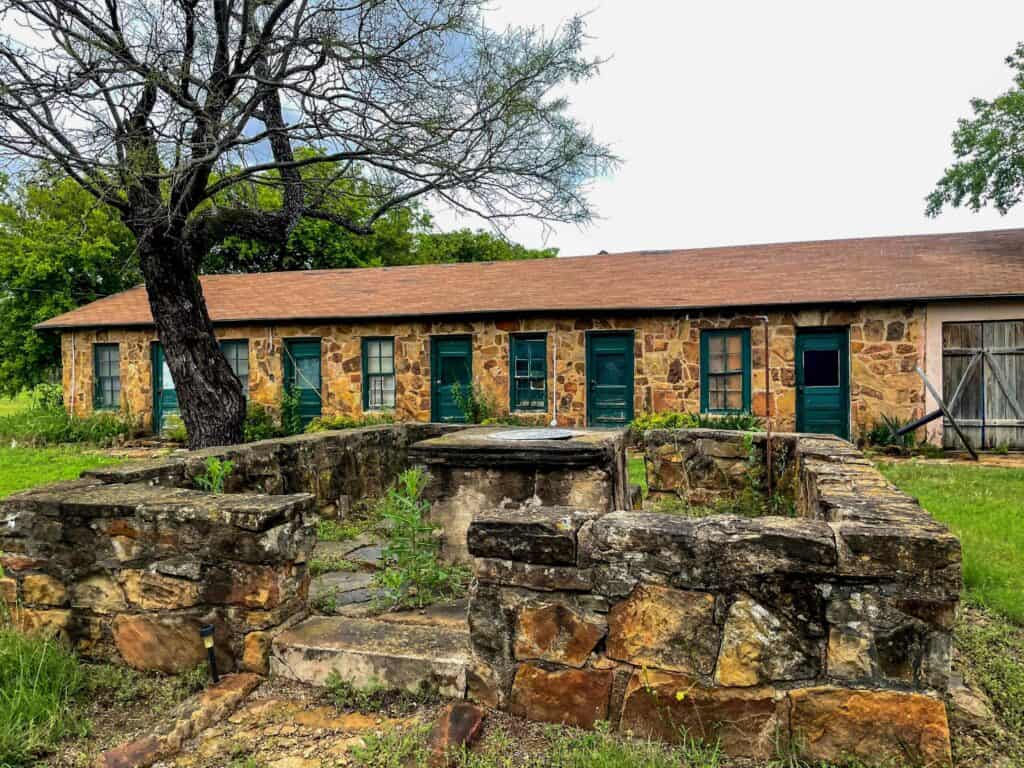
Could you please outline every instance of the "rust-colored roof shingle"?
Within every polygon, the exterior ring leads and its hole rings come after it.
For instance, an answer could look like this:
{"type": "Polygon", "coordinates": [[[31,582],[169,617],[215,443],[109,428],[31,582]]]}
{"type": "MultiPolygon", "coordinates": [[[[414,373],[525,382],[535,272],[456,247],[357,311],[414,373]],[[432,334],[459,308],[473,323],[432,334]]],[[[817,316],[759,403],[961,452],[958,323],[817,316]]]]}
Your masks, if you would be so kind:
{"type": "MultiPolygon", "coordinates": [[[[694,309],[988,297],[1024,297],[1024,229],[969,233],[839,240],[663,251],[646,251],[540,260],[400,267],[203,276],[202,283],[211,318],[218,323],[467,315],[478,314],[694,309]]],[[[39,324],[44,329],[152,325],[145,289],[141,286],[92,303],[39,324]]]]}

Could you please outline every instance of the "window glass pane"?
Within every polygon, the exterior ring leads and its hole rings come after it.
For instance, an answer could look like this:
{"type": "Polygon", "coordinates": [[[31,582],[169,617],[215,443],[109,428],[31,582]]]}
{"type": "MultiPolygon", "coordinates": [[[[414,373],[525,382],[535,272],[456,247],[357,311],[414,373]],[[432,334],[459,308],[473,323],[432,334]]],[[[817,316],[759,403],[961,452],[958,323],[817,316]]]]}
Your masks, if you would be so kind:
{"type": "Polygon", "coordinates": [[[727,370],[732,371],[738,371],[742,369],[742,340],[741,336],[737,334],[727,336],[727,370]]]}
{"type": "Polygon", "coordinates": [[[176,389],[172,374],[165,359],[162,364],[161,375],[161,383],[163,391],[170,391],[176,389]]]}
{"type": "Polygon", "coordinates": [[[382,373],[394,373],[394,345],[393,340],[381,340],[380,345],[381,356],[380,367],[382,373]]]}
{"type": "Polygon", "coordinates": [[[804,384],[809,387],[832,387],[839,386],[839,350],[831,350],[805,350],[803,357],[804,384]]]}
{"type": "Polygon", "coordinates": [[[513,337],[511,341],[512,360],[511,365],[514,382],[512,389],[512,408],[520,410],[524,409],[543,410],[546,406],[546,338],[533,338],[513,337]]]}

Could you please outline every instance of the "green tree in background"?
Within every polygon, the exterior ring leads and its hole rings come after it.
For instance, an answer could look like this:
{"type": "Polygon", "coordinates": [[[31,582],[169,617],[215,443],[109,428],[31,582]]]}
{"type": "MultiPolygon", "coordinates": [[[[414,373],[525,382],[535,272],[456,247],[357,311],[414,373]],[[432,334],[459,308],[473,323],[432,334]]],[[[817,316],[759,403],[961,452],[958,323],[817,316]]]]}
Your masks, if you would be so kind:
{"type": "Polygon", "coordinates": [[[1013,71],[1013,88],[990,101],[978,98],[971,100],[973,118],[959,120],[953,135],[952,144],[956,160],[945,172],[927,199],[927,215],[936,217],[946,205],[954,207],[966,206],[975,211],[992,204],[1002,215],[1020,202],[1024,189],[1024,43],[1020,43],[1006,61],[1013,71]]]}
{"type": "Polygon", "coordinates": [[[0,175],[0,394],[13,395],[44,380],[59,365],[59,341],[54,334],[39,334],[31,326],[70,309],[137,284],[142,279],[134,255],[134,237],[113,213],[72,181],[65,179],[49,185],[14,187],[0,175]]]}
{"type": "MultiPolygon", "coordinates": [[[[0,394],[13,395],[46,379],[60,364],[57,334],[35,332],[32,325],[81,305],[139,284],[142,280],[135,248],[135,239],[115,213],[69,179],[16,187],[0,174],[0,394]]],[[[202,272],[253,272],[503,260],[554,257],[558,249],[531,250],[487,232],[464,229],[451,232],[435,232],[432,217],[421,205],[413,201],[392,210],[378,222],[372,234],[356,234],[328,222],[303,218],[285,243],[275,247],[261,241],[230,238],[209,252],[202,264],[202,272]]],[[[276,189],[263,189],[258,204],[270,210],[280,206],[276,189]]],[[[354,189],[352,194],[338,195],[348,206],[361,199],[355,179],[338,182],[354,189]]]]}

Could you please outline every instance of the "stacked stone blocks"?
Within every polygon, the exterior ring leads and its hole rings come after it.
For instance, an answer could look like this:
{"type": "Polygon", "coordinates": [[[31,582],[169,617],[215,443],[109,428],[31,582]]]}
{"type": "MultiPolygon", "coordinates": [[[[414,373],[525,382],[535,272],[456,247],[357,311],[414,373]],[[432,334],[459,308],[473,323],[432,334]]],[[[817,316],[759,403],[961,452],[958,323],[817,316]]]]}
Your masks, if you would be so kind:
{"type": "MultiPolygon", "coordinates": [[[[477,577],[469,611],[474,663],[468,682],[472,697],[527,717],[589,727],[600,719],[640,736],[676,740],[683,734],[720,741],[728,754],[763,759],[796,753],[813,760],[856,758],[872,763],[934,765],[950,763],[949,737],[943,700],[950,672],[952,624],[961,587],[959,542],[909,498],[896,490],[848,443],[829,437],[776,435],[777,444],[790,453],[798,518],[715,516],[697,519],[645,512],[598,513],[570,508],[531,509],[523,515],[503,509],[474,522],[467,537],[477,577]]],[[[719,433],[695,429],[688,434],[649,436],[648,450],[662,450],[672,437],[682,452],[674,466],[699,442],[705,455],[719,433]]]]}

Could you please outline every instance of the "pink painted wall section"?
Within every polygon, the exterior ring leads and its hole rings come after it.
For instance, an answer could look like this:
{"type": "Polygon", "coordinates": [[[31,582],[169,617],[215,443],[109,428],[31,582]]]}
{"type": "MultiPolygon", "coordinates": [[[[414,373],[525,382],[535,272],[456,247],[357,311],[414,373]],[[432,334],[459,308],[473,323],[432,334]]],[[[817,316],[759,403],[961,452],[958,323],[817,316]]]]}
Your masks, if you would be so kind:
{"type": "MultiPolygon", "coordinates": [[[[942,328],[944,323],[953,322],[1012,320],[1024,319],[1024,300],[995,301],[991,300],[978,301],[935,302],[927,304],[925,310],[925,319],[926,331],[925,348],[926,376],[944,400],[947,394],[943,392],[942,357],[942,328]]],[[[937,445],[942,445],[943,437],[943,426],[940,418],[927,425],[927,440],[937,445]]],[[[939,407],[931,394],[926,392],[925,397],[925,408],[928,413],[939,407]]]]}

